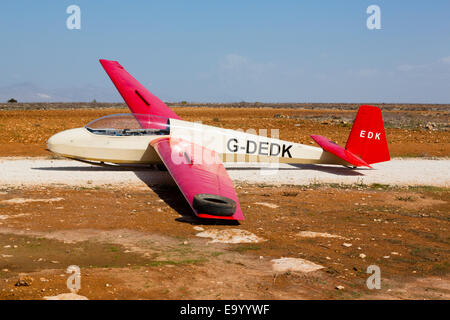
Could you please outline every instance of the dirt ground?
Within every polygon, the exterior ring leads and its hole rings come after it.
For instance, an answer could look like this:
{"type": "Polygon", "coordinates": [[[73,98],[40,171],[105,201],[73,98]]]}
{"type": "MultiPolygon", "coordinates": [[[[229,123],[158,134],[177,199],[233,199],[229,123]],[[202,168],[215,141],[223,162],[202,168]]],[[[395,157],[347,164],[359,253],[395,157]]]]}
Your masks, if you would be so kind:
{"type": "Polygon", "coordinates": [[[175,186],[151,186],[147,189],[67,187],[15,188],[1,189],[0,197],[0,299],[35,299],[67,292],[65,270],[70,264],[81,267],[81,294],[91,299],[372,299],[450,299],[449,190],[428,187],[395,188],[379,185],[351,188],[320,185],[304,187],[294,186],[275,187],[271,186],[238,185],[236,189],[247,218],[239,225],[210,225],[194,218],[175,186]],[[238,228],[251,232],[267,241],[245,244],[217,244],[196,236],[195,226],[206,230],[238,228]],[[283,257],[304,258],[325,268],[311,273],[286,272],[277,274],[272,271],[271,260],[283,257]],[[365,284],[368,265],[378,265],[381,270],[382,286],[380,290],[369,290],[365,284]],[[341,238],[304,238],[298,234],[302,231],[326,232],[341,238]],[[30,286],[15,286],[20,273],[25,273],[34,279],[30,286]],[[36,199],[41,201],[20,203],[20,199],[36,199]],[[267,204],[276,205],[275,209],[268,209],[267,204]],[[336,286],[344,286],[344,290],[337,290],[336,286]]]}
{"type": "MultiPolygon", "coordinates": [[[[145,187],[117,186],[77,186],[58,185],[35,187],[0,187],[0,299],[36,299],[68,292],[66,267],[77,264],[81,269],[81,289],[78,293],[90,299],[450,299],[450,192],[448,188],[430,187],[394,187],[386,185],[354,186],[333,185],[283,186],[235,184],[246,219],[239,224],[220,224],[195,219],[175,185],[149,185],[145,187]],[[258,243],[224,244],[197,237],[201,229],[208,230],[242,229],[252,233],[265,240],[258,243]],[[315,272],[274,272],[271,260],[283,257],[302,258],[325,267],[315,272]],[[369,290],[366,285],[367,269],[371,265],[378,265],[381,271],[381,290],[369,290]],[[310,238],[300,235],[302,231],[322,232],[336,236],[310,238]],[[31,277],[27,286],[15,286],[21,274],[31,277]]],[[[184,119],[227,128],[279,129],[281,139],[310,143],[309,134],[322,134],[344,146],[356,108],[339,109],[277,108],[261,108],[253,106],[244,108],[178,107],[174,110],[184,119]]],[[[53,134],[62,130],[80,126],[103,115],[129,111],[123,108],[84,109],[76,110],[0,110],[0,156],[52,156],[45,150],[45,141],[53,134]]],[[[383,112],[391,156],[448,157],[450,153],[449,110],[444,107],[388,108],[383,112]]]]}

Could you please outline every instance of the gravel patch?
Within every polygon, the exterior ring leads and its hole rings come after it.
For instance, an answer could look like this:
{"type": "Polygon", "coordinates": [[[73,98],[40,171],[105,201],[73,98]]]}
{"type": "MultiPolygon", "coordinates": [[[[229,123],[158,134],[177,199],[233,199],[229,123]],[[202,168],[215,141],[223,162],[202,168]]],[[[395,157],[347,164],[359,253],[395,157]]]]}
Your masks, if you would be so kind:
{"type": "Polygon", "coordinates": [[[197,237],[209,238],[213,239],[209,243],[225,243],[229,244],[244,243],[257,243],[265,240],[248,231],[239,229],[226,229],[222,230],[216,229],[210,229],[196,234],[197,237]]]}
{"type": "MultiPolygon", "coordinates": [[[[373,165],[374,169],[359,168],[353,170],[340,166],[318,165],[296,165],[280,164],[278,168],[262,168],[256,164],[229,163],[225,165],[232,180],[236,182],[243,182],[255,184],[263,183],[273,185],[283,184],[298,185],[307,185],[315,183],[370,184],[376,183],[394,185],[425,185],[445,187],[450,187],[450,159],[395,159],[390,161],[373,165]]],[[[55,160],[36,158],[0,158],[0,185],[7,186],[47,185],[94,186],[109,184],[115,186],[127,184],[132,185],[146,186],[146,184],[175,184],[168,173],[145,168],[127,169],[95,166],[71,160],[55,160]]]]}
{"type": "Polygon", "coordinates": [[[318,232],[308,231],[302,231],[296,234],[299,235],[297,236],[308,238],[315,238],[319,237],[328,238],[332,238],[345,239],[344,237],[327,233],[318,232]]]}
{"type": "Polygon", "coordinates": [[[273,271],[280,273],[292,271],[302,272],[306,273],[316,271],[325,267],[319,265],[307,260],[299,258],[288,258],[284,258],[276,259],[271,260],[272,264],[273,271]]]}

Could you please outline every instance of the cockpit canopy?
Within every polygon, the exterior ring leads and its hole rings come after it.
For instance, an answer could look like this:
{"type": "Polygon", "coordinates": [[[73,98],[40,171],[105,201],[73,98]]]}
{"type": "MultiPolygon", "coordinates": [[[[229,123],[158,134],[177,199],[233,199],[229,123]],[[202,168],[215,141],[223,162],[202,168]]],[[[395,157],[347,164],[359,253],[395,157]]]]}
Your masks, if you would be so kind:
{"type": "Polygon", "coordinates": [[[134,136],[157,135],[170,135],[170,119],[168,118],[153,115],[143,114],[135,114],[127,113],[125,114],[115,114],[102,117],[92,121],[85,126],[86,129],[92,133],[101,135],[122,136],[134,136]]]}

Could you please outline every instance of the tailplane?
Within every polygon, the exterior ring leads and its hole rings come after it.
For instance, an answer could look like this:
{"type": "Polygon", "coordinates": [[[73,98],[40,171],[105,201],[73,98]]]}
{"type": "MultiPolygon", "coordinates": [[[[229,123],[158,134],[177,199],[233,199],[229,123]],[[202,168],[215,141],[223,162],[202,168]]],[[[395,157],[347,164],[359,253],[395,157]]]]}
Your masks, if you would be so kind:
{"type": "Polygon", "coordinates": [[[363,105],[359,109],[352,128],[350,135],[344,148],[336,144],[330,140],[322,136],[315,135],[311,135],[312,139],[318,143],[324,150],[333,154],[353,166],[364,166],[371,167],[370,164],[386,161],[390,160],[389,152],[381,112],[379,108],[373,106],[363,105]]]}

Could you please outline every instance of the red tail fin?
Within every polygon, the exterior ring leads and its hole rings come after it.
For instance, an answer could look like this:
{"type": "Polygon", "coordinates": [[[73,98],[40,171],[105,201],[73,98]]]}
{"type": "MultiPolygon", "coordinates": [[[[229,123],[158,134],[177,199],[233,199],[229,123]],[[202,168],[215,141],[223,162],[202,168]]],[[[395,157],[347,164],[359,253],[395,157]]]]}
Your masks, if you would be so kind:
{"type": "Polygon", "coordinates": [[[347,141],[345,149],[358,156],[368,163],[371,164],[390,160],[390,157],[385,133],[381,111],[379,108],[373,106],[363,105],[359,109],[356,117],[349,137],[347,141]]]}

